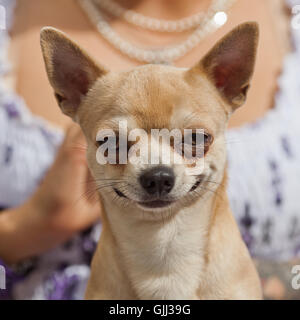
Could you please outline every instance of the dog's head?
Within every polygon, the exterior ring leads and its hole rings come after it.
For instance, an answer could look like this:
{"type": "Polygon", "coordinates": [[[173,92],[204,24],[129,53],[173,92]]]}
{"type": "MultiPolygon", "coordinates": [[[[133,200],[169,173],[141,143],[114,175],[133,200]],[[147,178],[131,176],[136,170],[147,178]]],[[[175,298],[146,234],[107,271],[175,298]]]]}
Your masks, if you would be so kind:
{"type": "Polygon", "coordinates": [[[41,33],[41,43],[49,79],[62,112],[80,124],[88,143],[87,153],[88,163],[99,190],[103,198],[118,205],[138,208],[144,211],[161,211],[190,205],[200,197],[204,197],[217,189],[222,180],[226,163],[225,131],[230,114],[245,102],[247,92],[254,67],[258,38],[258,27],[256,23],[246,23],[237,27],[216,44],[200,62],[190,69],[182,69],[169,66],[155,65],[147,65],[135,68],[129,71],[117,73],[108,71],[99,65],[61,32],[51,28],[44,28],[41,33]],[[103,159],[109,161],[105,165],[103,159]]]}

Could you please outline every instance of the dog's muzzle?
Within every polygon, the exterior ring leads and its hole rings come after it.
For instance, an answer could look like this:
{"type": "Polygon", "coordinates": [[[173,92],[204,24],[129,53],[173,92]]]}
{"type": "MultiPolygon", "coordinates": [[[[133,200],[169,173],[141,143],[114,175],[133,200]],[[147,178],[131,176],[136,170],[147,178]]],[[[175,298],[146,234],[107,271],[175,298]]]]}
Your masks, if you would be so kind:
{"type": "Polygon", "coordinates": [[[149,196],[153,197],[160,198],[170,193],[173,188],[175,184],[175,177],[174,172],[171,168],[164,166],[159,166],[146,171],[140,175],[139,182],[143,189],[149,196]]]}

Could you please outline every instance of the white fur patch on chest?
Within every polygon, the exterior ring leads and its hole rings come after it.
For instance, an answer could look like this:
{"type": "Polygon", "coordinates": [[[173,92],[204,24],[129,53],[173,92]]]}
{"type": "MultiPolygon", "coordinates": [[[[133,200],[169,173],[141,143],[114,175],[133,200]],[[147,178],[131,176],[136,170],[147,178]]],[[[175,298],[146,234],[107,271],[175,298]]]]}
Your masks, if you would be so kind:
{"type": "Polygon", "coordinates": [[[201,272],[203,269],[204,260],[205,234],[201,217],[196,213],[188,213],[182,212],[168,222],[148,225],[144,224],[140,229],[136,228],[129,233],[125,231],[130,230],[130,226],[123,225],[122,230],[119,234],[121,243],[120,244],[125,267],[135,292],[140,299],[194,299],[199,285],[201,272]]]}

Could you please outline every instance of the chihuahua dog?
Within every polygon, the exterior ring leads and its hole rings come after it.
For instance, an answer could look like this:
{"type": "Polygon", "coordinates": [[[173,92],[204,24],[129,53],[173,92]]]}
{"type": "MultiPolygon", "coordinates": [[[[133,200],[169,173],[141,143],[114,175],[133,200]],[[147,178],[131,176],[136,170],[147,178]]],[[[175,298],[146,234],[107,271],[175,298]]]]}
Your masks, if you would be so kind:
{"type": "MultiPolygon", "coordinates": [[[[97,186],[102,208],[103,231],[91,265],[91,273],[86,292],[86,299],[261,299],[261,289],[258,275],[232,215],[226,192],[226,152],[225,133],[230,114],[244,103],[255,63],[258,39],[258,25],[252,21],[238,26],[217,43],[196,65],[189,69],[170,66],[149,64],[118,73],[109,71],[93,60],[90,56],[63,33],[51,27],[43,28],[41,32],[41,45],[48,77],[61,110],[80,125],[87,141],[87,153],[88,165],[97,186]],[[118,123],[125,120],[129,130],[141,128],[150,136],[151,129],[192,129],[191,138],[183,144],[192,149],[197,145],[195,129],[202,128],[201,147],[204,153],[195,156],[196,162],[201,160],[203,164],[201,172],[190,174],[193,164],[185,162],[179,163],[147,163],[142,161],[122,163],[98,163],[97,152],[107,139],[99,141],[98,130],[109,130],[115,133],[116,139],[115,152],[120,156],[119,142],[121,138],[118,123]]],[[[156,141],[163,149],[167,148],[175,157],[185,157],[172,145],[168,146],[156,141]]],[[[125,156],[130,159],[130,152],[125,156]]],[[[142,144],[141,148],[149,148],[142,144]]]]}

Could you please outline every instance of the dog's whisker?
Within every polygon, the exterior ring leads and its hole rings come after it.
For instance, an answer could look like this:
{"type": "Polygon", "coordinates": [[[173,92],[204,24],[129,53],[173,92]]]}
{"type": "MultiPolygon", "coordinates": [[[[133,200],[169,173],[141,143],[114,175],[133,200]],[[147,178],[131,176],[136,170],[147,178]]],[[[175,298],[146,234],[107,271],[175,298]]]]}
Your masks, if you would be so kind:
{"type": "MultiPolygon", "coordinates": [[[[76,202],[76,203],[81,200],[85,199],[85,200],[89,201],[93,198],[91,197],[97,196],[98,192],[102,189],[108,187],[114,187],[117,183],[109,182],[111,183],[106,183],[99,186],[99,185],[94,187],[96,188],[86,190],[79,198],[76,202]]],[[[119,183],[121,182],[117,182],[119,183]]],[[[98,198],[97,199],[98,201],[98,198]]]]}
{"type": "MultiPolygon", "coordinates": [[[[215,190],[211,190],[211,189],[200,185],[199,188],[203,190],[208,191],[215,194],[215,195],[219,197],[223,200],[224,200],[223,194],[222,196],[220,193],[215,190]]],[[[199,191],[197,190],[194,191],[198,191],[196,193],[199,191]]]]}

